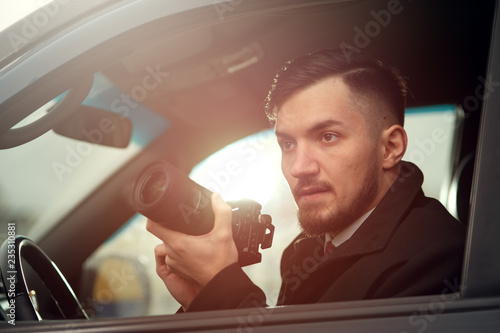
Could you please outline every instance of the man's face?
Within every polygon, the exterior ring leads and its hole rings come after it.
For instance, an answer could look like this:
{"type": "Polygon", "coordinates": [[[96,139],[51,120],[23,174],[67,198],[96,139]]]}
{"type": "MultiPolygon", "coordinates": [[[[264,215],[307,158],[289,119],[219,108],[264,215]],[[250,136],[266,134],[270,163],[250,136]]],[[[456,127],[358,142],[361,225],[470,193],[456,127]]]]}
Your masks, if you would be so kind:
{"type": "Polygon", "coordinates": [[[291,189],[299,209],[299,221],[305,233],[314,236],[329,232],[334,236],[376,205],[383,195],[380,190],[383,177],[381,164],[383,151],[378,135],[368,129],[370,125],[354,101],[349,89],[339,77],[330,77],[292,95],[280,108],[277,115],[275,130],[282,153],[282,171],[291,189]]]}

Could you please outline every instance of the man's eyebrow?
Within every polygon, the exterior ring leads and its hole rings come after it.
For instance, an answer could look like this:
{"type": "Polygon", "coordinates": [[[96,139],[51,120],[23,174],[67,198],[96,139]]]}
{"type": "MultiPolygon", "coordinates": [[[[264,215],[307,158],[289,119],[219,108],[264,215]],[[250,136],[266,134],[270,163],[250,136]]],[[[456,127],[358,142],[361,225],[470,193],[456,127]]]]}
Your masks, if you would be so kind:
{"type": "MultiPolygon", "coordinates": [[[[313,133],[321,130],[328,127],[332,126],[336,126],[345,127],[345,124],[341,121],[333,119],[325,119],[327,120],[322,120],[312,124],[306,131],[309,133],[313,133]]],[[[280,130],[276,128],[275,133],[277,137],[291,137],[292,135],[280,130]]]]}
{"type": "Polygon", "coordinates": [[[277,129],[275,129],[275,135],[278,137],[290,137],[290,135],[277,129]]]}
{"type": "Polygon", "coordinates": [[[308,132],[315,132],[331,126],[336,126],[345,127],[345,125],[342,121],[331,119],[325,119],[327,120],[319,121],[318,122],[313,124],[307,131],[308,132]]]}

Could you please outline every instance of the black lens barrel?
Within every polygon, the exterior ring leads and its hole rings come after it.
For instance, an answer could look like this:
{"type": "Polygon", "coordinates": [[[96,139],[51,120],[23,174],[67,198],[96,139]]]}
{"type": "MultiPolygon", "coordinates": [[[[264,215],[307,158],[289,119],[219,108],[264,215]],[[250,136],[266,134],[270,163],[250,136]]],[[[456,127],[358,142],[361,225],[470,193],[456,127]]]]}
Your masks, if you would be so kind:
{"type": "Polygon", "coordinates": [[[193,181],[186,175],[172,165],[164,161],[159,161],[151,164],[144,169],[137,178],[133,186],[131,193],[131,201],[134,208],[137,212],[156,222],[161,224],[170,229],[193,235],[199,235],[208,233],[213,227],[214,217],[211,205],[211,198],[212,192],[193,181]]]}

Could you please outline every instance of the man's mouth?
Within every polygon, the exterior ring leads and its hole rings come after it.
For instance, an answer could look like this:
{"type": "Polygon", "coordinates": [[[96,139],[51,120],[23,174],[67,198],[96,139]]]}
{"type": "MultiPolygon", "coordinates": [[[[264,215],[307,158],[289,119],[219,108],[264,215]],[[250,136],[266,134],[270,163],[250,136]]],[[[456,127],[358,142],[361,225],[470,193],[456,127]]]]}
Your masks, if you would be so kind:
{"type": "Polygon", "coordinates": [[[330,192],[330,187],[324,186],[303,186],[305,187],[301,187],[295,191],[294,192],[295,196],[294,194],[296,200],[298,204],[303,203],[310,202],[318,199],[330,192]]]}

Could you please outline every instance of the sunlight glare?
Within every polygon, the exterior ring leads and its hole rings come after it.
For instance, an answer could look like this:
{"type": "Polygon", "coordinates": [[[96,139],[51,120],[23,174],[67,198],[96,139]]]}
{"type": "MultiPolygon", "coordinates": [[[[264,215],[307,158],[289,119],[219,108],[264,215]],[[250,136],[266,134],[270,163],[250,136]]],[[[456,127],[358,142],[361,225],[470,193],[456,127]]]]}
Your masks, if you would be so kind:
{"type": "Polygon", "coordinates": [[[279,171],[280,153],[276,143],[273,131],[267,130],[240,140],[224,148],[211,156],[194,168],[190,175],[193,180],[212,191],[220,193],[226,201],[242,199],[252,199],[264,205],[270,200],[276,184],[277,170],[279,171]]]}

